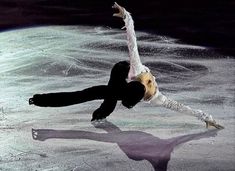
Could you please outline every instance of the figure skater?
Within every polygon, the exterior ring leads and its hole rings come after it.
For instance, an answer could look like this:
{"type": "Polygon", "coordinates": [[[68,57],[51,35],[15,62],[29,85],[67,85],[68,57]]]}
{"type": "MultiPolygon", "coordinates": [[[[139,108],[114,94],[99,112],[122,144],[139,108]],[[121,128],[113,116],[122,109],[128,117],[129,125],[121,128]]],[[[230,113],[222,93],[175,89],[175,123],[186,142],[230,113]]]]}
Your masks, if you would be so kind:
{"type": "Polygon", "coordinates": [[[161,106],[178,112],[194,116],[206,123],[206,126],[213,126],[219,129],[223,128],[222,126],[216,123],[212,116],[199,110],[194,110],[187,106],[173,100],[167,97],[160,92],[154,76],[151,73],[149,68],[142,64],[139,56],[134,28],[134,23],[132,18],[129,12],[115,2],[113,7],[119,11],[118,13],[114,13],[113,16],[122,18],[125,24],[124,28],[126,29],[127,37],[127,42],[129,53],[129,58],[130,62],[124,61],[119,62],[115,64],[111,71],[110,79],[107,85],[101,85],[95,86],[85,89],[81,91],[69,92],[63,92],[44,94],[37,94],[29,99],[29,104],[44,107],[59,107],[83,103],[88,101],[100,99],[104,99],[104,100],[100,107],[94,111],[92,117],[91,121],[95,121],[97,120],[104,119],[112,113],[119,99],[125,107],[130,108],[134,107],[138,102],[142,101],[146,101],[157,106],[161,106]]]}

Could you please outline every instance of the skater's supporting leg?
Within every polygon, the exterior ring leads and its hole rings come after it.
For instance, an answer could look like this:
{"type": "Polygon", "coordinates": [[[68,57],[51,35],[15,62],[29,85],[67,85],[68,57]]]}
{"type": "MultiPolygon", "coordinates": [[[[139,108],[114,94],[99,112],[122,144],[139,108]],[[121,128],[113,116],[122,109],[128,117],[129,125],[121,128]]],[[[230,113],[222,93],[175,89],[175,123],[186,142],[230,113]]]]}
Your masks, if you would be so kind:
{"type": "Polygon", "coordinates": [[[116,99],[108,98],[110,99],[105,99],[104,101],[99,108],[95,110],[93,114],[91,122],[92,121],[100,119],[103,119],[110,115],[113,111],[114,110],[117,103],[117,100],[116,99]]]}
{"type": "Polygon", "coordinates": [[[112,94],[112,98],[110,98],[104,99],[104,100],[100,107],[94,111],[91,122],[92,121],[100,119],[103,119],[110,115],[113,111],[114,110],[118,100],[123,99],[119,96],[122,96],[123,92],[127,85],[126,78],[127,78],[130,67],[129,63],[126,61],[122,61],[117,63],[116,63],[112,69],[110,76],[110,79],[108,83],[108,87],[113,90],[112,94]]]}

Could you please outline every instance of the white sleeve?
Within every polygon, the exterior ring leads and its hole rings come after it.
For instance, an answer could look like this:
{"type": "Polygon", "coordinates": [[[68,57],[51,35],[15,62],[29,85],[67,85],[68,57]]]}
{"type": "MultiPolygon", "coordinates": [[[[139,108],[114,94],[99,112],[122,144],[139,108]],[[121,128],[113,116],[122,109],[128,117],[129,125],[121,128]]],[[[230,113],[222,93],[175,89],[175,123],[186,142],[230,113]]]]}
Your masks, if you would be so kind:
{"type": "Polygon", "coordinates": [[[177,112],[183,113],[189,115],[194,116],[203,121],[209,121],[213,122],[214,121],[211,115],[208,114],[203,112],[200,110],[195,110],[174,100],[170,99],[164,95],[159,92],[159,93],[150,100],[150,103],[155,105],[162,106],[168,109],[170,109],[177,112]]]}
{"type": "Polygon", "coordinates": [[[124,13],[125,19],[124,17],[125,26],[127,34],[127,41],[129,53],[130,63],[130,70],[128,75],[128,79],[132,79],[134,77],[138,75],[142,72],[149,72],[149,68],[145,66],[142,64],[140,59],[137,45],[135,32],[134,29],[134,23],[132,18],[129,12],[125,10],[124,9],[124,13]]]}

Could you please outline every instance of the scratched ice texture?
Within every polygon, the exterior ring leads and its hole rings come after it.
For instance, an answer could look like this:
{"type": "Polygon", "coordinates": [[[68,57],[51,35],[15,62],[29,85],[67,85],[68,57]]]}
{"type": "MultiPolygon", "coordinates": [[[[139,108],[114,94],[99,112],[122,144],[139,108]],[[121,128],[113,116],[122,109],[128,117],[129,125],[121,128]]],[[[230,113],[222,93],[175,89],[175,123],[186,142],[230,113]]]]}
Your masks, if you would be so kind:
{"type": "Polygon", "coordinates": [[[235,116],[234,96],[235,90],[235,81],[234,76],[235,70],[234,57],[223,55],[209,47],[190,45],[173,38],[145,32],[137,32],[138,45],[142,62],[151,69],[156,78],[162,93],[193,108],[202,110],[214,116],[215,119],[226,128],[215,135],[209,134],[203,135],[199,134],[206,131],[204,123],[193,117],[152,106],[146,103],[139,104],[133,109],[129,110],[118,104],[115,110],[108,118],[111,130],[95,128],[90,122],[92,112],[100,105],[101,101],[94,101],[62,108],[41,108],[28,105],[28,100],[34,93],[42,93],[64,91],[76,91],[90,86],[107,83],[112,66],[117,62],[123,60],[128,60],[128,53],[126,43],[125,31],[106,27],[70,26],[43,26],[0,32],[0,89],[0,170],[150,170],[163,170],[161,161],[164,160],[168,170],[233,170],[235,166],[234,162],[235,150],[235,136],[234,132],[235,116]],[[39,130],[38,136],[44,136],[44,141],[33,140],[31,133],[32,128],[39,130]],[[108,133],[109,137],[105,136],[102,142],[99,138],[108,133]],[[178,140],[179,148],[173,140],[178,140]],[[182,139],[181,135],[186,135],[186,139],[182,139]],[[153,157],[151,151],[156,152],[153,157]]]}

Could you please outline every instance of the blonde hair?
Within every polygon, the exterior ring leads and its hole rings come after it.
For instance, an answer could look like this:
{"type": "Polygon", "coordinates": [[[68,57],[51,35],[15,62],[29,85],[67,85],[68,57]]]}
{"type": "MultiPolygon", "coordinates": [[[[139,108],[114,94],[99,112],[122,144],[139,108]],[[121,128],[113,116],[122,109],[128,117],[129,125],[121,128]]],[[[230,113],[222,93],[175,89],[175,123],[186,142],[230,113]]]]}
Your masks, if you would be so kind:
{"type": "Polygon", "coordinates": [[[135,80],[140,82],[141,83],[145,86],[145,90],[144,99],[146,101],[150,100],[156,93],[157,91],[157,85],[155,79],[155,77],[149,72],[146,72],[142,73],[137,76],[136,76],[135,80]]]}

